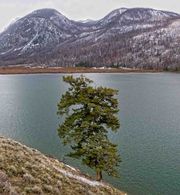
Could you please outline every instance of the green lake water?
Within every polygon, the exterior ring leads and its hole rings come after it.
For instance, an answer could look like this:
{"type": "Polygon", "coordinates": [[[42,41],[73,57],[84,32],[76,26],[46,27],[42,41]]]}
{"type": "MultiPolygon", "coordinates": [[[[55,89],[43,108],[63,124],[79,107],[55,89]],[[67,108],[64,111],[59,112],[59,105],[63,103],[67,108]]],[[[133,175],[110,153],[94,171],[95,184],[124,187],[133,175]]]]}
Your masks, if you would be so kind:
{"type": "MultiPolygon", "coordinates": [[[[104,179],[118,188],[125,191],[131,195],[180,195],[180,74],[163,73],[129,74],[86,74],[89,78],[93,79],[96,85],[101,85],[115,88],[119,90],[120,111],[119,115],[121,126],[118,133],[109,135],[112,141],[118,144],[119,152],[121,156],[122,162],[119,168],[119,172],[120,178],[113,178],[105,175],[104,179]]],[[[79,161],[65,157],[63,156],[69,151],[69,147],[64,147],[57,135],[57,127],[61,120],[57,118],[57,103],[63,92],[67,89],[67,85],[63,83],[61,74],[39,74],[35,75],[0,75],[0,136],[10,137],[31,147],[36,148],[42,152],[62,160],[71,165],[79,168],[86,173],[93,174],[91,170],[81,165],[79,161]]]]}

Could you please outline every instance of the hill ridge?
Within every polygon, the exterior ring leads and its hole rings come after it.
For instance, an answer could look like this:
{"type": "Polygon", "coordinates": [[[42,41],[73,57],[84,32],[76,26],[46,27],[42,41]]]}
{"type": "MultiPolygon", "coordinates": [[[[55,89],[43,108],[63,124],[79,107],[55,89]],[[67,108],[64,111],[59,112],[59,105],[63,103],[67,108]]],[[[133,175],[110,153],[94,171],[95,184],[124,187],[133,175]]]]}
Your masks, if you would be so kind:
{"type": "Polygon", "coordinates": [[[170,67],[175,68],[180,66],[178,60],[180,56],[180,47],[178,43],[180,40],[180,15],[176,13],[167,11],[157,10],[150,8],[122,8],[114,10],[101,19],[96,21],[89,21],[83,22],[70,20],[56,10],[47,8],[34,11],[13,23],[6,30],[0,34],[0,65],[17,65],[26,64],[32,66],[40,65],[45,66],[75,66],[80,63],[83,63],[87,66],[118,66],[159,69],[164,69],[170,67]]]}

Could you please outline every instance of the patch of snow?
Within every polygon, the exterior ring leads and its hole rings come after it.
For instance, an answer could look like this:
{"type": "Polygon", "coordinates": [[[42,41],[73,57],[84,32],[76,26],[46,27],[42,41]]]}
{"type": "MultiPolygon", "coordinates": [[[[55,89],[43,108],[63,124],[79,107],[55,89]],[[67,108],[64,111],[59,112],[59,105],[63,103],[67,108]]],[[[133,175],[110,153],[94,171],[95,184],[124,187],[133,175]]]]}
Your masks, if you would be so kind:
{"type": "Polygon", "coordinates": [[[26,32],[28,32],[32,29],[30,28],[25,31],[26,32]]]}
{"type": "Polygon", "coordinates": [[[19,48],[14,48],[13,52],[14,51],[18,51],[22,49],[21,47],[19,48]]]}
{"type": "Polygon", "coordinates": [[[77,22],[85,23],[83,24],[89,23],[93,23],[97,21],[95,21],[90,19],[86,19],[84,20],[80,20],[77,22]]]}
{"type": "Polygon", "coordinates": [[[30,40],[28,44],[24,46],[21,52],[22,53],[28,49],[31,45],[32,43],[38,36],[38,34],[39,36],[38,31],[35,36],[30,40]]]}
{"type": "MultiPolygon", "coordinates": [[[[78,171],[76,169],[66,164],[66,168],[67,167],[74,171],[78,171]]],[[[58,66],[58,68],[59,68],[59,67],[58,66]]]]}
{"type": "Polygon", "coordinates": [[[11,51],[13,50],[11,48],[10,50],[0,53],[2,55],[6,54],[11,51]]]}
{"type": "Polygon", "coordinates": [[[91,186],[104,186],[104,184],[102,182],[94,181],[91,180],[81,176],[72,174],[72,173],[65,170],[54,167],[55,168],[57,172],[59,172],[68,177],[75,179],[79,181],[87,184],[91,186]]]}

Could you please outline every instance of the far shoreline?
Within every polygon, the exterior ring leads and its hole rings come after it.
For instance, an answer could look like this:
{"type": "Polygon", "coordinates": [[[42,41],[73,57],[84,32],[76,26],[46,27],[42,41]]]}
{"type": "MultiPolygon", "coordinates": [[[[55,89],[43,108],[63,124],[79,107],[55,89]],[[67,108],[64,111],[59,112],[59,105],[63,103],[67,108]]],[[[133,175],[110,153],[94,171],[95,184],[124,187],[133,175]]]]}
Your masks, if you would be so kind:
{"type": "Polygon", "coordinates": [[[161,70],[149,70],[143,69],[125,68],[115,68],[97,67],[89,67],[91,68],[83,67],[48,67],[38,66],[34,67],[26,66],[0,66],[0,75],[17,74],[32,74],[57,73],[67,74],[80,73],[156,73],[165,72],[161,70]]]}

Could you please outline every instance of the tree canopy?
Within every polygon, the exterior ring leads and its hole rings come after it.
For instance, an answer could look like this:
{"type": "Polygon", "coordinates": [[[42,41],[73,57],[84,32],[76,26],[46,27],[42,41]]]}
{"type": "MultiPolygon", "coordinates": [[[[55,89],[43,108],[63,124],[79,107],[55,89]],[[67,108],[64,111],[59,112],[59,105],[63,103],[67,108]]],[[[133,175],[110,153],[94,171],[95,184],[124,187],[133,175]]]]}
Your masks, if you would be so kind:
{"type": "Polygon", "coordinates": [[[102,180],[102,170],[112,176],[117,176],[116,168],[119,164],[120,160],[120,157],[118,153],[117,146],[110,141],[108,137],[108,132],[111,130],[115,132],[119,129],[120,125],[116,114],[118,113],[118,101],[115,95],[117,95],[118,91],[114,89],[103,87],[94,87],[91,85],[93,81],[83,76],[78,77],[74,78],[72,75],[63,77],[64,82],[68,83],[70,86],[66,92],[62,96],[58,105],[58,115],[66,115],[65,119],[63,123],[59,125],[58,132],[59,136],[63,141],[64,144],[70,144],[72,149],[68,156],[75,158],[81,159],[83,163],[96,171],[97,180],[102,180]]]}

